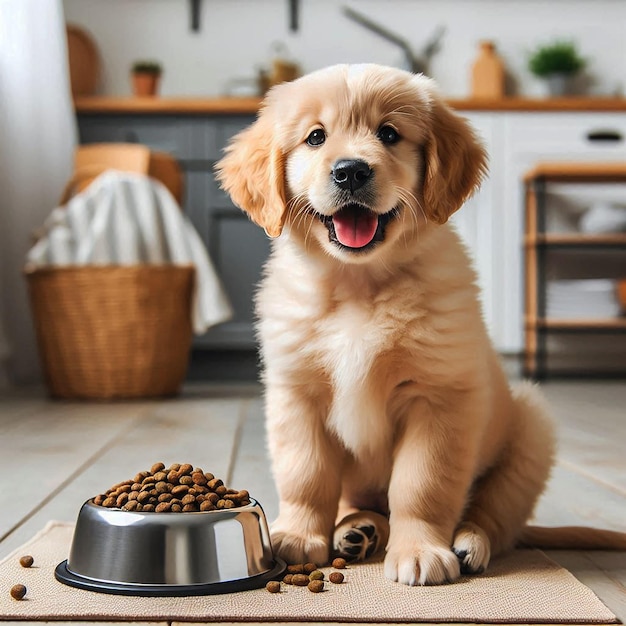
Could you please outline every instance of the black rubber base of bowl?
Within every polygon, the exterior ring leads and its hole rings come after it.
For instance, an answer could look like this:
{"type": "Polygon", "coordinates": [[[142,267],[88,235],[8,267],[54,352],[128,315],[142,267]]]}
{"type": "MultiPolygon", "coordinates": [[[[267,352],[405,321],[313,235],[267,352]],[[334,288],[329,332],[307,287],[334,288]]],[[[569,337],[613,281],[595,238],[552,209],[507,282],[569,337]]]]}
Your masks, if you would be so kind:
{"type": "Polygon", "coordinates": [[[95,592],[120,595],[154,597],[163,596],[194,596],[231,593],[264,587],[268,581],[279,578],[286,569],[286,563],[277,557],[273,569],[265,573],[236,580],[212,583],[183,585],[153,584],[137,584],[94,580],[71,572],[67,567],[67,560],[60,563],[55,570],[55,578],[62,583],[78,588],[95,592]]]}

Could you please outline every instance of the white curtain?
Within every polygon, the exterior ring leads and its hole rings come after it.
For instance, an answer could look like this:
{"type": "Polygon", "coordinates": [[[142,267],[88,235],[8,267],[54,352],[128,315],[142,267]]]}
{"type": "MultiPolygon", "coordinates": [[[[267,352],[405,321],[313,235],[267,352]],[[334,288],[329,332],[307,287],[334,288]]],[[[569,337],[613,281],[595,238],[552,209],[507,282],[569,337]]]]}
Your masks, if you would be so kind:
{"type": "Polygon", "coordinates": [[[77,134],[71,96],[63,11],[61,0],[0,0],[0,385],[5,377],[16,383],[34,382],[39,378],[38,358],[25,282],[22,273],[25,256],[32,243],[32,235],[55,206],[65,182],[71,173],[73,152],[77,134]]]}

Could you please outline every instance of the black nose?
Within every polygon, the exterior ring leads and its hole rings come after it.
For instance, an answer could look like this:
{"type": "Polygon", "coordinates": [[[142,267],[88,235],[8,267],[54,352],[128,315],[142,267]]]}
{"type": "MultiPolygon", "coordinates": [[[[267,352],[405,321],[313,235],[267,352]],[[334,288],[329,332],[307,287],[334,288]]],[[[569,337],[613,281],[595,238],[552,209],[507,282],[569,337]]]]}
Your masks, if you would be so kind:
{"type": "Polygon", "coordinates": [[[354,159],[341,159],[336,162],[333,167],[332,174],[334,182],[342,189],[350,190],[352,192],[358,189],[364,185],[372,174],[372,171],[369,166],[365,161],[354,159]]]}

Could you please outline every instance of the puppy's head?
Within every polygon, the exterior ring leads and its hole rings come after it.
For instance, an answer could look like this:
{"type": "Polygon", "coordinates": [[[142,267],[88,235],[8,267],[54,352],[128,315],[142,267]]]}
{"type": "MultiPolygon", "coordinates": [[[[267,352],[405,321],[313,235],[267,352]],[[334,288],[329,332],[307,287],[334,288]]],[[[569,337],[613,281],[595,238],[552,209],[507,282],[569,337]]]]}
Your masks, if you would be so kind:
{"type": "Polygon", "coordinates": [[[486,168],[486,155],[467,122],[449,110],[439,97],[432,80],[400,70],[373,65],[341,65],[314,72],[295,81],[277,86],[268,94],[256,122],[233,139],[224,158],[217,165],[218,177],[235,202],[272,236],[280,235],[285,225],[305,242],[315,242],[323,249],[344,261],[361,262],[371,257],[374,252],[417,229],[421,220],[443,224],[477,187],[486,168]]]}

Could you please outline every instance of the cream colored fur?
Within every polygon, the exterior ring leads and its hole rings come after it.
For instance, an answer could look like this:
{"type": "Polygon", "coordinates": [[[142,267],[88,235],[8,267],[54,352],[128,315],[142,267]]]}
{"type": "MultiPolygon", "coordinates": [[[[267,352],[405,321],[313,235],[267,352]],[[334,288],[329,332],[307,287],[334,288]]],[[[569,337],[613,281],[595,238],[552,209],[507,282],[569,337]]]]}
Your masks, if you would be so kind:
{"type": "Polygon", "coordinates": [[[461,571],[480,572],[492,556],[515,545],[549,476],[553,455],[552,427],[538,391],[527,383],[511,391],[483,324],[472,262],[447,219],[477,187],[486,168],[486,156],[468,124],[444,105],[430,79],[394,69],[370,65],[331,67],[271,90],[256,123],[236,137],[218,167],[219,177],[234,201],[275,239],[257,300],[266,392],[267,436],[280,502],[279,516],[272,526],[273,548],[289,562],[328,562],[334,528],[347,515],[369,510],[388,515],[389,527],[384,571],[388,578],[410,585],[440,583],[457,579],[461,571]],[[368,204],[379,215],[396,208],[399,215],[388,224],[383,242],[364,252],[348,250],[331,241],[322,219],[336,212],[336,191],[330,176],[334,162],[347,158],[366,160],[374,173],[368,204]],[[401,141],[387,146],[376,135],[382,125],[393,126],[401,141]],[[305,140],[315,128],[327,133],[323,146],[309,146],[305,140]]]}

